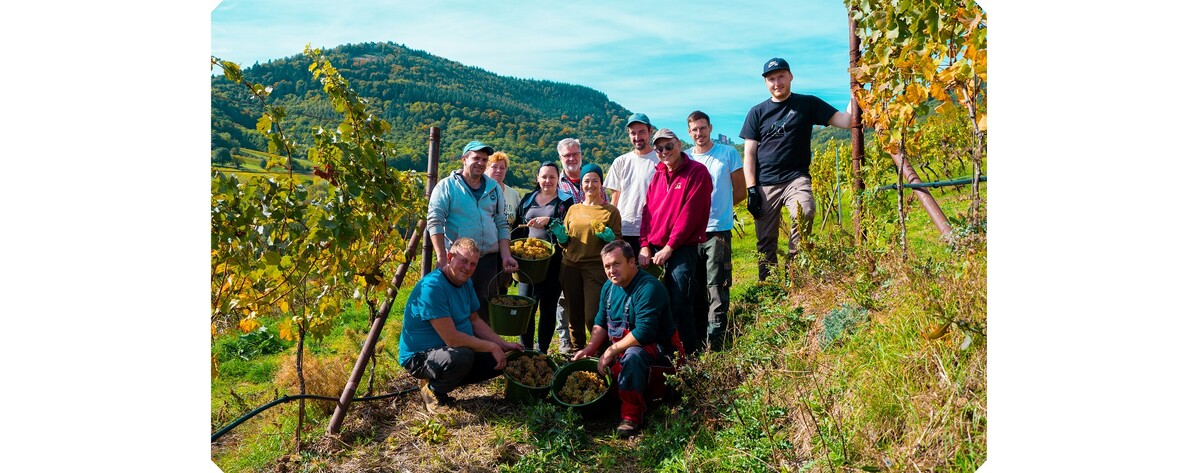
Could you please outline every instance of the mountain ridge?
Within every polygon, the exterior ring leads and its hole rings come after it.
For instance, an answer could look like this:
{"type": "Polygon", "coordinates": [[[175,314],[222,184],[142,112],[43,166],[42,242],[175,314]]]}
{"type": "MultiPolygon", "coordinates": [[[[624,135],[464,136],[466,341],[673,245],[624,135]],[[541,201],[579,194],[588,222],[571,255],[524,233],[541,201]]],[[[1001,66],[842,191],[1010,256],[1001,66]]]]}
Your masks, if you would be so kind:
{"type": "MultiPolygon", "coordinates": [[[[437,126],[442,130],[441,162],[456,162],[462,145],[471,140],[479,140],[509,154],[511,162],[507,182],[517,185],[532,184],[538,162],[558,159],[555,144],[566,136],[581,139],[585,161],[606,165],[629,148],[623,122],[631,112],[590,87],[545,80],[502,76],[482,69],[391,42],[345,44],[322,51],[375,113],[393,126],[386,138],[397,147],[395,155],[389,158],[389,164],[400,170],[425,170],[430,126],[437,126]]],[[[287,135],[303,144],[311,143],[310,129],[336,124],[339,119],[307,69],[311,61],[301,54],[254,64],[243,71],[247,80],[273,88],[269,102],[287,107],[289,114],[284,124],[287,135]]],[[[216,74],[211,81],[212,113],[212,148],[245,148],[266,151],[266,141],[254,129],[261,110],[241,87],[216,74]]]]}

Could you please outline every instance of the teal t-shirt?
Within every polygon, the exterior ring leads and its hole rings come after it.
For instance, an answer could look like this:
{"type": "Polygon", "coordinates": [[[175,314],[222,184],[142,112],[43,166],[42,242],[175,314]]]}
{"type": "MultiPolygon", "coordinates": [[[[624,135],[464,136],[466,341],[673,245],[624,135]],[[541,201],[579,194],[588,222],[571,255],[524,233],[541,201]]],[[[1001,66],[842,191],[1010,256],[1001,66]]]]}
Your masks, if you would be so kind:
{"type": "Polygon", "coordinates": [[[447,345],[429,322],[434,319],[444,317],[451,317],[457,330],[469,335],[474,335],[469,315],[479,310],[480,305],[470,280],[460,286],[452,285],[440,268],[420,279],[412,290],[405,307],[403,324],[399,345],[399,360],[402,365],[416,353],[447,345]]]}
{"type": "Polygon", "coordinates": [[[624,289],[607,280],[602,287],[600,305],[593,324],[609,329],[613,326],[623,326],[642,346],[654,343],[669,345],[676,328],[670,312],[669,297],[665,287],[658,279],[641,269],[624,289]]]}

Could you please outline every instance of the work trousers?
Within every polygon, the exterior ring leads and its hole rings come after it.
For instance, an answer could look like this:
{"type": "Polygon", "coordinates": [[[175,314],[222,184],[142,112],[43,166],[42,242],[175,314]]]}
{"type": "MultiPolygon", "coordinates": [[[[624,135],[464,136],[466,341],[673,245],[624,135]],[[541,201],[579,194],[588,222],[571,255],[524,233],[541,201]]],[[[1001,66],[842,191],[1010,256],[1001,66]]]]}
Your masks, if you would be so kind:
{"type": "Polygon", "coordinates": [[[566,309],[570,334],[570,343],[572,352],[583,349],[587,343],[587,336],[594,322],[599,306],[601,289],[606,279],[602,264],[597,262],[577,266],[564,263],[561,269],[560,280],[562,287],[562,292],[567,302],[566,309]]]}
{"type": "Polygon", "coordinates": [[[731,246],[732,231],[707,232],[707,241],[697,246],[698,258],[696,280],[702,282],[706,290],[697,291],[695,302],[697,308],[706,308],[706,310],[695,310],[696,316],[695,322],[701,350],[705,348],[716,351],[723,349],[728,323],[729,294],[732,280],[731,246]]]}
{"type": "Polygon", "coordinates": [[[430,387],[436,392],[445,394],[460,386],[491,379],[499,375],[503,372],[495,369],[496,361],[490,352],[477,352],[465,347],[446,347],[432,349],[414,354],[404,365],[405,369],[416,378],[429,380],[430,387]]]}
{"type": "Polygon", "coordinates": [[[762,257],[758,263],[759,281],[764,281],[777,263],[778,241],[783,207],[787,207],[791,220],[791,224],[788,229],[789,242],[788,249],[788,261],[794,259],[802,243],[806,241],[810,233],[815,215],[816,205],[809,176],[801,176],[791,181],[772,185],[761,185],[762,197],[762,209],[760,218],[755,218],[755,228],[757,240],[757,248],[762,257]]]}
{"type": "MultiPolygon", "coordinates": [[[[697,315],[693,312],[695,308],[693,301],[699,289],[695,273],[698,261],[697,245],[683,245],[678,248],[673,249],[671,256],[666,263],[663,281],[668,291],[672,316],[684,348],[688,355],[695,353],[699,346],[696,327],[696,321],[697,315]]],[[[651,255],[662,248],[651,246],[651,255]]],[[[707,309],[703,316],[707,319],[707,309]]]]}

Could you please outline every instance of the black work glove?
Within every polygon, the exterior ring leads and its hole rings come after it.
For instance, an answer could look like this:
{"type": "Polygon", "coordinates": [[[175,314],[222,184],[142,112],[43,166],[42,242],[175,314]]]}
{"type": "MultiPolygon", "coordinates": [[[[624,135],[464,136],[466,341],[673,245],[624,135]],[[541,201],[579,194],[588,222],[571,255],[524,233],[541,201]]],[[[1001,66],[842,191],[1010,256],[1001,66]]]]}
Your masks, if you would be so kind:
{"type": "Polygon", "coordinates": [[[750,214],[756,219],[760,217],[762,212],[762,200],[760,186],[752,186],[747,189],[747,208],[750,214]]]}

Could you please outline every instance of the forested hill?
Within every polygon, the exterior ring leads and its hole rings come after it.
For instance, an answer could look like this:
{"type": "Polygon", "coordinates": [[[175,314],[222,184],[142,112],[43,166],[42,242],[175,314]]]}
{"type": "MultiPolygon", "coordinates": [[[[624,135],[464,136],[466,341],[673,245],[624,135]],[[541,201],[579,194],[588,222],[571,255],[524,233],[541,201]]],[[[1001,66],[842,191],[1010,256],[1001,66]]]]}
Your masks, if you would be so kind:
{"type": "MultiPolygon", "coordinates": [[[[455,161],[463,145],[470,140],[481,140],[510,155],[515,161],[507,182],[523,187],[532,187],[536,162],[558,159],[554,146],[560,138],[575,137],[583,141],[583,152],[587,162],[609,163],[629,147],[624,130],[624,120],[631,112],[596,90],[581,86],[547,81],[505,77],[480,69],[390,42],[345,45],[324,51],[334,66],[392,127],[388,140],[397,145],[399,153],[388,162],[398,169],[425,170],[430,125],[442,129],[442,162],[455,161]]],[[[288,109],[287,129],[290,136],[304,144],[311,141],[310,131],[315,125],[334,126],[339,121],[308,69],[310,62],[301,54],[245,68],[246,80],[274,88],[269,100],[288,109]]],[[[212,148],[246,148],[266,151],[266,142],[254,129],[261,110],[244,88],[216,74],[212,79],[212,148]]]]}

